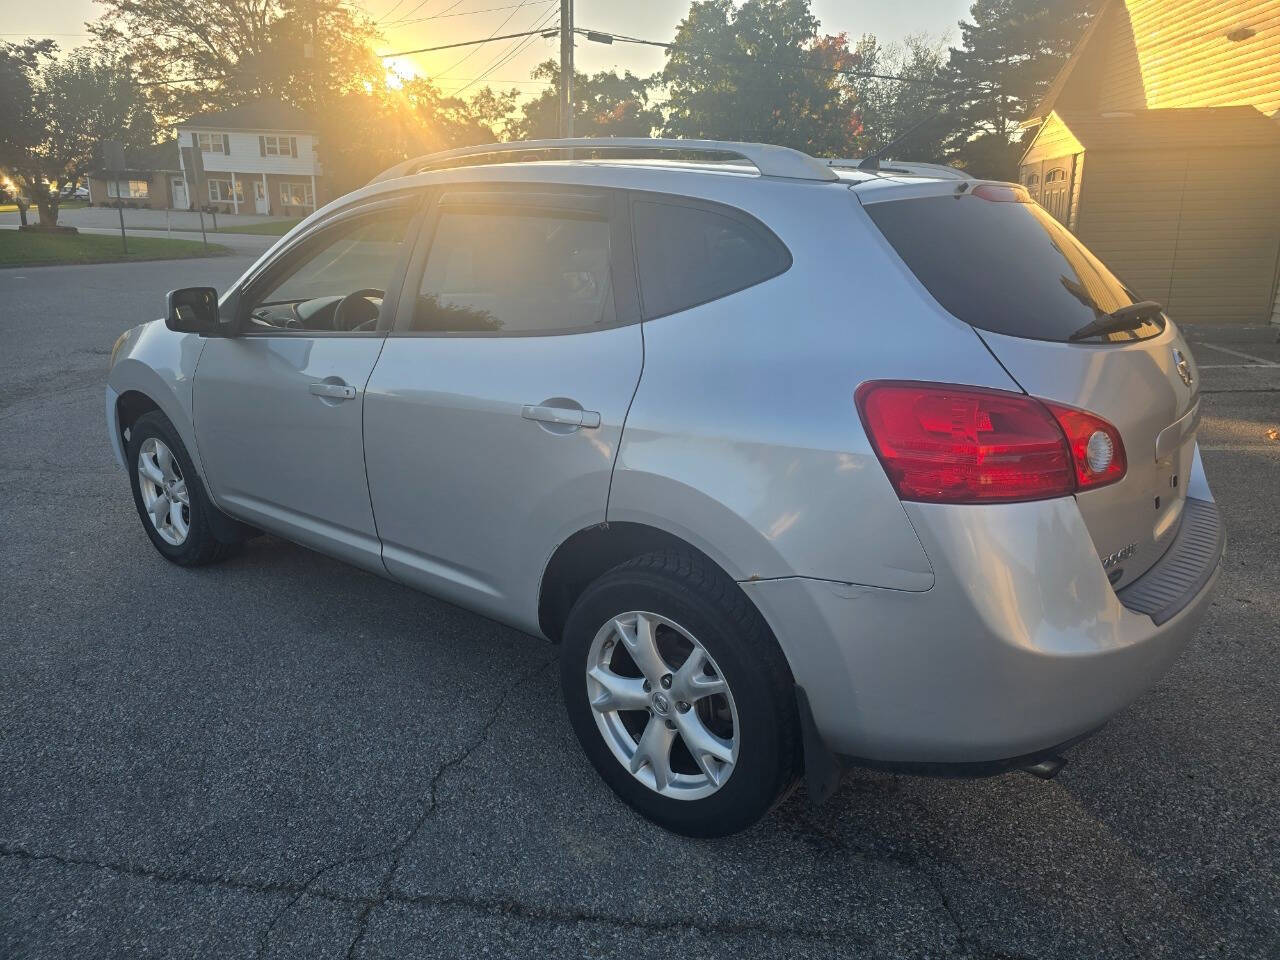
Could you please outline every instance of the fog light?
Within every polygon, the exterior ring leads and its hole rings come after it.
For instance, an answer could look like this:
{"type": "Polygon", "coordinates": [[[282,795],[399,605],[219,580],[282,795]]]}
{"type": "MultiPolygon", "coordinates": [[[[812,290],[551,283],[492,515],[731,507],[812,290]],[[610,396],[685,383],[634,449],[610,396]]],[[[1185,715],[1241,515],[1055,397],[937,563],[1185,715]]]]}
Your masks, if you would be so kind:
{"type": "Polygon", "coordinates": [[[1086,457],[1089,468],[1095,474],[1103,474],[1111,464],[1114,456],[1114,448],[1112,440],[1105,431],[1096,430],[1088,438],[1086,449],[1086,457]]]}

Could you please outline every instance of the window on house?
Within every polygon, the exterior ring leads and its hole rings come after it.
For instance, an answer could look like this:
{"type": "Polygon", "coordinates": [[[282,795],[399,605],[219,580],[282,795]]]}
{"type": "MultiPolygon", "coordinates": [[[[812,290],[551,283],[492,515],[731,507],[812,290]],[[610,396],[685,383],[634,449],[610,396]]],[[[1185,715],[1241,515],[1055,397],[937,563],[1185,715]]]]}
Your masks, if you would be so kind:
{"type": "Polygon", "coordinates": [[[280,187],[280,199],[283,206],[301,206],[314,207],[314,196],[311,184],[302,182],[281,182],[280,187]]]}
{"type": "Polygon", "coordinates": [[[292,157],[296,158],[298,154],[296,137],[273,135],[264,135],[259,137],[260,145],[260,155],[272,157],[292,157]]]}
{"type": "Polygon", "coordinates": [[[235,181],[233,187],[233,181],[229,179],[208,179],[208,185],[209,197],[212,202],[243,203],[245,199],[243,182],[235,181]]]}
{"type": "Polygon", "coordinates": [[[146,199],[149,195],[149,180],[129,180],[125,181],[107,180],[107,196],[111,198],[146,199]]]}
{"type": "Polygon", "coordinates": [[[228,140],[225,134],[211,133],[196,133],[198,145],[200,152],[224,154],[229,153],[228,140]]]}
{"type": "Polygon", "coordinates": [[[1040,180],[1039,175],[1035,173],[1031,173],[1026,176],[1024,183],[1029,193],[1033,199],[1038,199],[1039,188],[1040,180]]]}
{"type": "Polygon", "coordinates": [[[1052,183],[1064,180],[1066,179],[1066,171],[1062,168],[1056,168],[1047,172],[1044,178],[1046,185],[1052,183]]]}

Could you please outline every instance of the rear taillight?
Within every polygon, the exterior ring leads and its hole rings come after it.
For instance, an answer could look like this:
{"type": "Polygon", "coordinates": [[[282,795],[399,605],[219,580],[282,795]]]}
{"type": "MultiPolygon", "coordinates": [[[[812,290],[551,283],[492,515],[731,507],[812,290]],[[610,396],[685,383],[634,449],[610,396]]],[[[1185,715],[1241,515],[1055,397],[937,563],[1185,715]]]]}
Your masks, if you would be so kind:
{"type": "Polygon", "coordinates": [[[1123,446],[1116,428],[1092,414],[1046,403],[1021,394],[983,388],[907,382],[872,382],[861,385],[856,394],[857,405],[870,440],[901,500],[949,503],[981,503],[1027,501],[1064,496],[1121,479],[1125,470],[1123,446]]]}
{"type": "Polygon", "coordinates": [[[1126,473],[1127,463],[1122,440],[1117,430],[1112,424],[1093,414],[1045,401],[1045,405],[1055,418],[1066,436],[1075,471],[1077,490],[1086,490],[1119,481],[1126,473]]]}

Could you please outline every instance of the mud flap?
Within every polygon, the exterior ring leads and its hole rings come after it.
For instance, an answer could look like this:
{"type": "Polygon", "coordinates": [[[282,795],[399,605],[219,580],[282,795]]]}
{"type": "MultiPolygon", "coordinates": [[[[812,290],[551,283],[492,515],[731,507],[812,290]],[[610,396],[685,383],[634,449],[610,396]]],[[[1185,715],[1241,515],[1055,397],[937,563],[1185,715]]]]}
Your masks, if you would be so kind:
{"type": "Polygon", "coordinates": [[[806,787],[811,805],[816,807],[822,804],[834,794],[840,783],[844,769],[839,759],[826,745],[817,729],[806,693],[803,688],[797,685],[795,691],[803,742],[806,787]]]}

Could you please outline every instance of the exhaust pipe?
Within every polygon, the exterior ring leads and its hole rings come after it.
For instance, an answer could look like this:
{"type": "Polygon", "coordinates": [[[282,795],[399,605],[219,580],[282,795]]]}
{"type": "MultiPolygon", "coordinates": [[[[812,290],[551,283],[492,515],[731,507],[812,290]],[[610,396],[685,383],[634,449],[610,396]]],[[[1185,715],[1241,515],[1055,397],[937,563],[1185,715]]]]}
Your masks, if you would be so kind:
{"type": "Polygon", "coordinates": [[[1059,756],[1050,756],[1036,763],[1023,767],[1023,771],[1039,779],[1048,780],[1055,778],[1065,765],[1065,760],[1059,756]]]}

